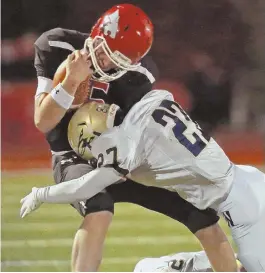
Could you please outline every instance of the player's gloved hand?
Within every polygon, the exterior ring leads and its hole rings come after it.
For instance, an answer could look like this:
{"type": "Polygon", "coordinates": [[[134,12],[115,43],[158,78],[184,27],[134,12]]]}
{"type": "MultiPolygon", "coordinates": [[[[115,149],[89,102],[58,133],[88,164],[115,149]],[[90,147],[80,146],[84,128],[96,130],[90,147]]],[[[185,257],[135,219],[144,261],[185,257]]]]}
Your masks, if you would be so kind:
{"type": "Polygon", "coordinates": [[[22,205],[20,211],[20,217],[23,218],[30,213],[38,208],[39,208],[42,203],[42,202],[37,199],[37,192],[38,188],[34,187],[32,188],[32,192],[23,198],[22,198],[20,202],[22,205]]]}

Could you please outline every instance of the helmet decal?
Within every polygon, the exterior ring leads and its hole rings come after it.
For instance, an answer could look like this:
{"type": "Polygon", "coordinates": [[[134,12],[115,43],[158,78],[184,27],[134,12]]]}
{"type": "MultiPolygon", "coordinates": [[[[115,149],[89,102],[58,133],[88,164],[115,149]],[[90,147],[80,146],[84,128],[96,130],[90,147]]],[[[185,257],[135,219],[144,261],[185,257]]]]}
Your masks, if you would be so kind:
{"type": "Polygon", "coordinates": [[[102,25],[102,29],[104,33],[104,35],[108,35],[112,38],[114,39],[115,38],[118,31],[118,25],[120,16],[119,15],[119,10],[117,9],[116,11],[109,15],[105,17],[103,22],[102,25]]]}

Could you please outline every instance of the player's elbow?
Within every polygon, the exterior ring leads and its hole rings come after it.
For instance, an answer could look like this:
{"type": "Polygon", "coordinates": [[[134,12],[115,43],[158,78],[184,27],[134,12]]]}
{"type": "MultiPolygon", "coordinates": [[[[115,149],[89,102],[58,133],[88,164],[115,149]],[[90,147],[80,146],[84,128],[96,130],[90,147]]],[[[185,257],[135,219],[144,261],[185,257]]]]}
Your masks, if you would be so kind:
{"type": "Polygon", "coordinates": [[[44,126],[41,125],[43,124],[36,122],[35,121],[35,126],[39,131],[43,133],[47,133],[48,131],[48,129],[44,126]]]}
{"type": "Polygon", "coordinates": [[[41,132],[43,133],[47,133],[52,129],[55,127],[54,121],[52,120],[51,116],[45,114],[40,108],[41,107],[35,107],[34,120],[35,127],[41,132]]]}
{"type": "Polygon", "coordinates": [[[47,125],[47,121],[46,123],[45,119],[41,118],[40,115],[35,114],[34,118],[34,122],[35,126],[39,131],[43,133],[47,133],[50,129],[47,125]]]}

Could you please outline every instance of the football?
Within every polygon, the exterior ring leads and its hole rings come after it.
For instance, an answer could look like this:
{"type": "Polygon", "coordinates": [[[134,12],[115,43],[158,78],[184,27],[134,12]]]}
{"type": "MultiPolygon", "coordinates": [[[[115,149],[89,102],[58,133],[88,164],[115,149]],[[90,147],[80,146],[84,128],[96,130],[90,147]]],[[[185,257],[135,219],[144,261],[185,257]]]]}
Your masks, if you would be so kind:
{"type": "MultiPolygon", "coordinates": [[[[91,87],[91,85],[89,77],[84,81],[82,82],[81,83],[77,89],[76,93],[75,94],[75,98],[72,104],[72,107],[74,107],[78,106],[82,104],[88,100],[91,87]]],[[[63,61],[57,69],[54,76],[53,81],[53,87],[57,86],[60,83],[64,80],[66,73],[66,61],[63,61]]]]}

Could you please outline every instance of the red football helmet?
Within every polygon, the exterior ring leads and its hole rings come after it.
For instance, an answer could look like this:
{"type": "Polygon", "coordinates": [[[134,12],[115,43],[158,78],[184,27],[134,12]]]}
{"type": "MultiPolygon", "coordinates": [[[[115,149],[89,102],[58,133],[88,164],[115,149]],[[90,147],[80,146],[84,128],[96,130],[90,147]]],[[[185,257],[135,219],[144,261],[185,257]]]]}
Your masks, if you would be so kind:
{"type": "Polygon", "coordinates": [[[140,8],[130,4],[121,4],[113,7],[102,15],[92,29],[90,36],[85,42],[85,48],[90,54],[96,73],[100,77],[92,76],[97,80],[107,82],[114,80],[120,77],[129,70],[135,70],[140,65],[139,61],[147,54],[151,47],[153,40],[153,24],[146,14],[140,8]],[[95,53],[95,51],[101,47],[105,53],[116,66],[115,72],[111,74],[103,71],[98,64],[95,53]]]}

